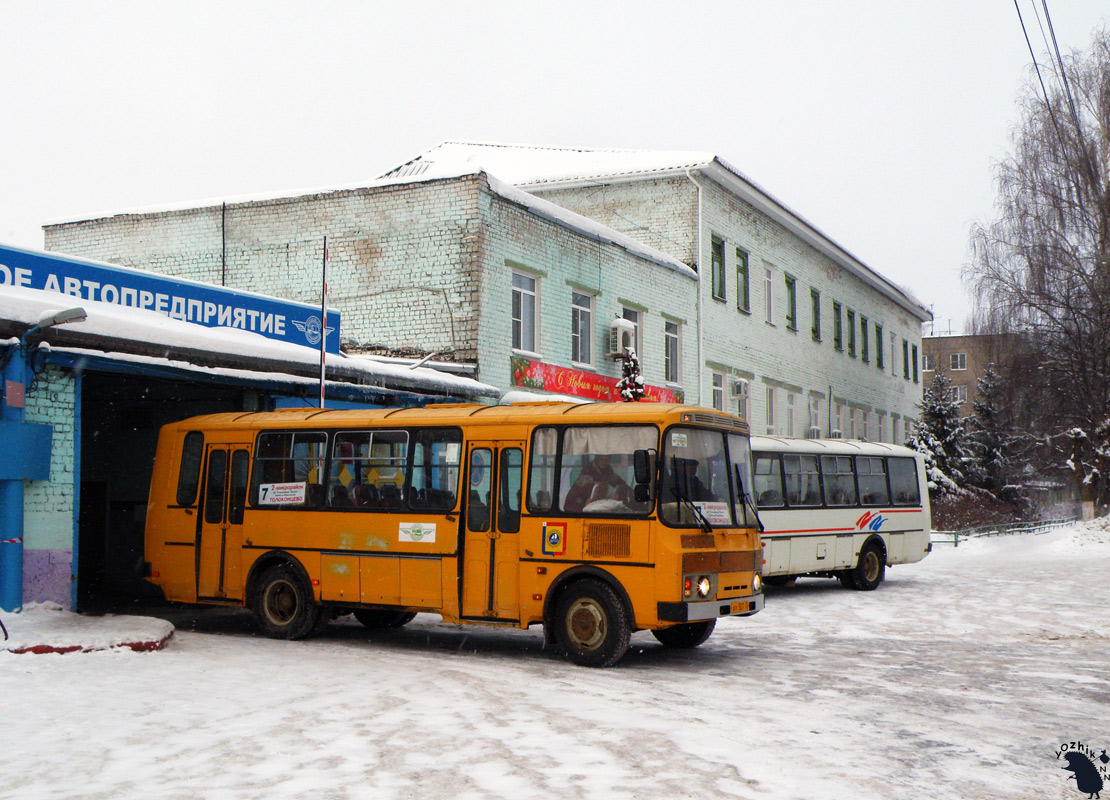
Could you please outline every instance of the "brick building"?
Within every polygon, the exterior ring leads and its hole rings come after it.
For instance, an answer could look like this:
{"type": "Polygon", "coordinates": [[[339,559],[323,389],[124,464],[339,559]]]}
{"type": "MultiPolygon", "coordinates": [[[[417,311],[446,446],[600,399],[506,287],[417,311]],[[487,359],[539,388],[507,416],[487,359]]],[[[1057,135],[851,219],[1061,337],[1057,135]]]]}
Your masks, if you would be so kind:
{"type": "Polygon", "coordinates": [[[831,435],[901,442],[920,402],[920,324],[931,316],[918,300],[871,269],[730,166],[712,154],[522,147],[445,143],[361,187],[74,221],[46,227],[46,248],[307,301],[317,296],[323,236],[329,236],[331,302],[343,312],[345,337],[356,347],[439,354],[477,365],[478,378],[508,391],[516,386],[610,399],[620,367],[608,357],[611,329],[629,328],[641,358],[644,377],[657,395],[738,412],[752,421],[753,432],[789,435],[831,435]]]}
{"type": "MultiPolygon", "coordinates": [[[[983,375],[988,365],[993,364],[996,372],[1003,376],[1016,366],[1020,370],[1021,338],[1013,334],[979,334],[975,335],[949,335],[927,336],[922,339],[922,371],[927,388],[937,375],[942,375],[950,381],[952,397],[960,404],[959,412],[961,419],[974,415],[973,405],[977,397],[978,381],[983,375]]],[[[1020,398],[1007,398],[1007,404],[1016,411],[1023,405],[1020,398]]],[[[1006,386],[1017,386],[1017,382],[1010,381],[1006,386]]]]}

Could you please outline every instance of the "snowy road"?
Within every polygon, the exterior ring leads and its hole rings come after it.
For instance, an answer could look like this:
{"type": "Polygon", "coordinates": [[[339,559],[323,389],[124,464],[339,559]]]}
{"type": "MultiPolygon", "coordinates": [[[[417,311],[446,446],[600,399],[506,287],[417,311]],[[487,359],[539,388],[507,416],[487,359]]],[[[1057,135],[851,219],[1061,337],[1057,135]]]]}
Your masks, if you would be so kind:
{"type": "Polygon", "coordinates": [[[1061,743],[1079,740],[1110,749],[1110,532],[1092,528],[939,547],[924,563],[888,570],[886,583],[875,593],[847,592],[831,581],[808,581],[769,594],[766,610],[750,619],[728,619],[698,651],[666,651],[648,634],[636,634],[627,659],[608,671],[576,668],[543,651],[540,632],[461,629],[424,614],[403,631],[372,635],[356,624],[335,623],[323,638],[291,644],[259,638],[249,616],[218,611],[191,617],[175,611],[178,632],[162,653],[122,651],[44,656],[0,654],[0,694],[4,704],[0,789],[1,798],[731,798],[1082,798],[1054,755],[1061,743]]]}

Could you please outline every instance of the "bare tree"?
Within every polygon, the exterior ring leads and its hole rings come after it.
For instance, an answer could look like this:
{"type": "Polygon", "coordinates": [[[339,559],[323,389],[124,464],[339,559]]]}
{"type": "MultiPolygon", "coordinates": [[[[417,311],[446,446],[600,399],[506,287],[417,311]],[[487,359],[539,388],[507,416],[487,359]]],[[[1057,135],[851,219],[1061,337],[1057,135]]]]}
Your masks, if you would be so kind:
{"type": "Polygon", "coordinates": [[[997,218],[988,225],[975,227],[971,235],[973,258],[963,273],[980,301],[974,325],[980,332],[1019,333],[1034,355],[1035,373],[1026,375],[1026,385],[1035,398],[1037,432],[1051,437],[1077,428],[1092,434],[1110,419],[1110,129],[1110,28],[1096,31],[1090,49],[1063,58],[1063,69],[1045,64],[1030,79],[1020,99],[1020,119],[1013,133],[1013,153],[996,167],[997,218]]]}

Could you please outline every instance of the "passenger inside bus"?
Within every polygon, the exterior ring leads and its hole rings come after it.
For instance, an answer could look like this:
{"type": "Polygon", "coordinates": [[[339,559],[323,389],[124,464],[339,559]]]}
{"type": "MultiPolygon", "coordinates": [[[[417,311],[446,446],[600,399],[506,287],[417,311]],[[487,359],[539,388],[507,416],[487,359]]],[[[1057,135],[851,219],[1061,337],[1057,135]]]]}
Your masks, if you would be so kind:
{"type": "Polygon", "coordinates": [[[570,512],[584,511],[588,506],[599,501],[611,499],[626,504],[632,499],[631,486],[613,469],[612,458],[609,454],[599,454],[594,456],[582,469],[566,496],[564,503],[564,510],[570,512]]]}

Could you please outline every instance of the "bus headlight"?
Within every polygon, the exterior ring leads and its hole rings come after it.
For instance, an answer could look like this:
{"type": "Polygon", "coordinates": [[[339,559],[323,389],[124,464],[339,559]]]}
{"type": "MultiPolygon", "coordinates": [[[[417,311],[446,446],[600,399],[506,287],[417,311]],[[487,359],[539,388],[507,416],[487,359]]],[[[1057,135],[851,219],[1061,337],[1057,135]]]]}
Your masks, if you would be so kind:
{"type": "Polygon", "coordinates": [[[753,593],[756,594],[761,593],[762,589],[762,580],[760,574],[754,574],[752,584],[753,593]]]}
{"type": "Polygon", "coordinates": [[[712,582],[708,576],[700,576],[697,585],[698,596],[703,598],[708,597],[712,589],[712,582]]]}

